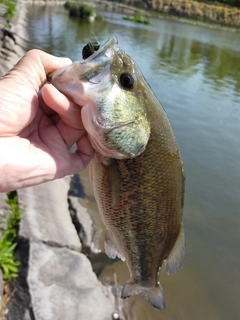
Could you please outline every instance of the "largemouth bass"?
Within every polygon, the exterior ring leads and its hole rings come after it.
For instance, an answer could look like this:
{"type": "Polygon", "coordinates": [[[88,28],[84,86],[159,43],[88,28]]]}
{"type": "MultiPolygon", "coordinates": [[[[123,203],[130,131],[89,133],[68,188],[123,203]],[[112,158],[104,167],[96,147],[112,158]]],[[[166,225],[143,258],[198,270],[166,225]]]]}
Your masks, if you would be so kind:
{"type": "Polygon", "coordinates": [[[120,50],[116,38],[111,38],[96,52],[85,60],[58,70],[49,76],[49,80],[56,88],[82,107],[82,120],[91,142],[96,151],[91,164],[91,178],[95,196],[101,216],[106,227],[105,250],[108,256],[112,258],[118,257],[125,259],[130,273],[130,278],[122,289],[122,298],[126,298],[132,295],[140,295],[144,297],[155,307],[161,309],[165,308],[164,294],[159,279],[159,273],[165,260],[166,266],[166,272],[171,275],[181,269],[185,250],[185,242],[182,224],[182,217],[184,186],[184,178],[183,167],[177,143],[166,113],[134,61],[124,52],[120,50]]]}

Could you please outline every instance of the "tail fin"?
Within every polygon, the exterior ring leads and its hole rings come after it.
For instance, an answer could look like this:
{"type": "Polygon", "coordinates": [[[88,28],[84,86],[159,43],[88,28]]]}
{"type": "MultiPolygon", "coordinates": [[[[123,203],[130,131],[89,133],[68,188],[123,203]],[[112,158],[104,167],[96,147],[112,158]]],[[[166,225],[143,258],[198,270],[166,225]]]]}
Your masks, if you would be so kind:
{"type": "Polygon", "coordinates": [[[123,299],[127,298],[130,296],[134,295],[138,295],[142,296],[154,307],[160,309],[165,309],[165,301],[164,296],[163,289],[160,284],[157,287],[153,288],[148,288],[140,286],[134,283],[130,280],[128,280],[123,287],[121,297],[123,299]]]}

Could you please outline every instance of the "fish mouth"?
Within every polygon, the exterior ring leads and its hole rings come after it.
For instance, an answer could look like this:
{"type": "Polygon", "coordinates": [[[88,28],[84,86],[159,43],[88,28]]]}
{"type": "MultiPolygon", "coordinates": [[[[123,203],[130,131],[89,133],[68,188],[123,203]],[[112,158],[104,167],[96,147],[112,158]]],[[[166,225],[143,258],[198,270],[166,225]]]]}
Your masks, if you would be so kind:
{"type": "Polygon", "coordinates": [[[47,75],[47,81],[55,87],[62,93],[77,104],[83,106],[88,102],[89,96],[86,97],[85,93],[89,85],[101,85],[102,79],[107,79],[106,75],[111,72],[109,72],[112,61],[114,57],[119,51],[118,42],[116,38],[112,37],[106,41],[106,42],[101,48],[86,59],[82,61],[78,61],[74,62],[70,65],[59,69],[47,75]]]}
{"type": "Polygon", "coordinates": [[[110,58],[111,58],[119,51],[118,42],[116,38],[111,36],[99,50],[95,52],[86,59],[85,58],[84,62],[88,63],[94,60],[96,61],[100,59],[103,60],[110,58]]]}
{"type": "MultiPolygon", "coordinates": [[[[111,63],[113,57],[119,50],[117,38],[113,37],[108,39],[104,45],[97,51],[91,55],[86,59],[82,61],[77,61],[73,62],[72,67],[78,70],[78,80],[84,78],[88,80],[98,74],[106,65],[111,63]]],[[[66,66],[55,71],[47,75],[47,81],[51,83],[55,86],[59,84],[54,82],[56,78],[59,83],[60,79],[59,78],[64,75],[66,76],[66,70],[68,70],[67,73],[70,74],[69,79],[73,78],[74,73],[73,72],[71,66],[66,66]]],[[[63,81],[66,81],[65,77],[63,81]]]]}

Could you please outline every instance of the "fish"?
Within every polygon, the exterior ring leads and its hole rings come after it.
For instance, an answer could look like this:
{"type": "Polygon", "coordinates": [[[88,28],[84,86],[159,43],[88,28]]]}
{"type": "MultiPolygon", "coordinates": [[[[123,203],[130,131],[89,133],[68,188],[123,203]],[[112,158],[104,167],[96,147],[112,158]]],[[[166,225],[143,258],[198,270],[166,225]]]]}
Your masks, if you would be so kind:
{"type": "Polygon", "coordinates": [[[120,258],[126,261],[130,275],[129,279],[123,286],[121,294],[122,299],[135,295],[143,296],[154,308],[165,309],[164,292],[160,282],[160,272],[164,264],[167,275],[173,274],[182,268],[185,252],[185,239],[182,219],[184,198],[184,185],[185,179],[183,166],[177,142],[166,112],[144,77],[136,63],[127,53],[120,49],[116,38],[112,37],[96,52],[92,54],[83,61],[76,61],[72,65],[59,69],[48,76],[48,81],[69,98],[81,107],[81,114],[83,123],[95,151],[90,168],[90,176],[96,201],[106,229],[105,236],[105,252],[111,258],[120,258]]]}

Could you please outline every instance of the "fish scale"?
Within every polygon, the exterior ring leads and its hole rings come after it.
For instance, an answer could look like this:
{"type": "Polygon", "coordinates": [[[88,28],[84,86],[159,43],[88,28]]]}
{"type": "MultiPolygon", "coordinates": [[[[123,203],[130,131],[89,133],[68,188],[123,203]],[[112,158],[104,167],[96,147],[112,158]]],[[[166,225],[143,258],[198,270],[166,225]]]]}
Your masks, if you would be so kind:
{"type": "Polygon", "coordinates": [[[105,245],[105,251],[110,258],[118,257],[125,259],[130,273],[130,277],[123,287],[121,297],[126,298],[132,295],[140,295],[147,299],[154,307],[161,309],[165,308],[164,291],[159,281],[160,271],[165,260],[166,272],[172,274],[180,270],[182,266],[185,250],[185,241],[182,223],[183,198],[184,194],[184,178],[183,167],[176,139],[165,111],[148,84],[134,61],[124,52],[120,50],[116,38],[111,38],[97,51],[82,62],[76,62],[49,75],[49,80],[52,84],[76,103],[82,107],[82,120],[89,138],[95,150],[95,154],[91,163],[91,178],[95,197],[101,216],[106,228],[105,245]]]}
{"type": "MultiPolygon", "coordinates": [[[[176,183],[171,184],[171,180],[175,180],[175,174],[170,170],[159,170],[162,163],[166,162],[166,157],[158,155],[159,149],[151,145],[159,142],[158,139],[151,139],[143,154],[133,159],[121,160],[115,160],[116,168],[121,182],[119,194],[121,195],[118,207],[114,207],[111,195],[111,188],[106,178],[110,173],[109,168],[103,165],[99,166],[102,161],[100,155],[95,155],[92,164],[96,179],[92,181],[95,194],[98,194],[97,202],[105,224],[115,235],[118,239],[121,250],[121,255],[125,256],[135,282],[150,287],[156,287],[158,284],[158,270],[161,266],[164,260],[169,254],[177,238],[181,224],[181,209],[179,216],[173,214],[176,210],[177,204],[175,200],[177,194],[182,194],[183,190],[175,191],[176,183]],[[133,272],[137,265],[140,270],[140,275],[137,277],[133,272]],[[126,231],[125,225],[129,226],[126,231]],[[156,163],[155,159],[160,159],[156,163]],[[109,190],[104,192],[101,190],[109,190]]],[[[179,171],[182,176],[182,169],[180,165],[179,171]]],[[[178,204],[181,208],[181,196],[178,204]]],[[[181,187],[181,183],[177,187],[181,187]]]]}

